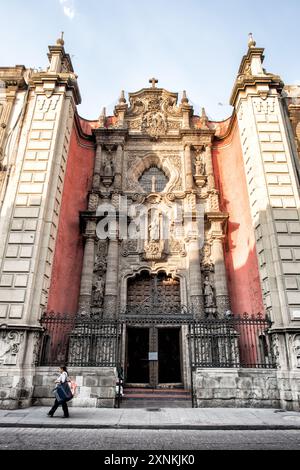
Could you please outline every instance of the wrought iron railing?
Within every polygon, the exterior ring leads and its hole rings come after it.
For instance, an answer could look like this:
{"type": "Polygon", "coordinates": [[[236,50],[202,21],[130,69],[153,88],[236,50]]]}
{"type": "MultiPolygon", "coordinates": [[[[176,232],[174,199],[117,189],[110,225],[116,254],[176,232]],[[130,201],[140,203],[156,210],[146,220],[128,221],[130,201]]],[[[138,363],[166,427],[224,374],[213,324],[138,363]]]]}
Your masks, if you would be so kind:
{"type": "Polygon", "coordinates": [[[64,314],[51,313],[45,313],[41,320],[41,324],[44,328],[44,332],[42,337],[39,358],[39,365],[51,366],[64,364],[75,367],[101,366],[114,367],[118,364],[119,350],[119,345],[121,334],[121,324],[115,321],[103,321],[98,318],[88,317],[76,317],[64,314]]]}
{"type": "Polygon", "coordinates": [[[189,346],[191,369],[199,367],[206,368],[222,368],[235,367],[258,368],[276,368],[276,364],[272,349],[272,344],[269,332],[272,323],[262,315],[250,316],[246,314],[239,316],[232,316],[220,319],[194,319],[189,315],[179,314],[171,316],[165,315],[122,315],[118,321],[104,320],[97,317],[76,317],[63,314],[45,313],[41,320],[41,324],[44,329],[40,345],[38,364],[47,366],[62,365],[85,367],[92,366],[103,366],[116,367],[122,362],[120,357],[123,326],[127,324],[132,326],[136,325],[155,326],[163,325],[178,326],[185,325],[189,346]]]}
{"type": "Polygon", "coordinates": [[[189,337],[190,343],[192,368],[200,367],[207,368],[228,368],[232,367],[245,368],[276,368],[276,363],[273,351],[271,338],[269,334],[271,323],[268,319],[259,314],[251,316],[245,313],[241,316],[230,316],[229,318],[217,319],[206,319],[194,321],[189,325],[189,337]]]}

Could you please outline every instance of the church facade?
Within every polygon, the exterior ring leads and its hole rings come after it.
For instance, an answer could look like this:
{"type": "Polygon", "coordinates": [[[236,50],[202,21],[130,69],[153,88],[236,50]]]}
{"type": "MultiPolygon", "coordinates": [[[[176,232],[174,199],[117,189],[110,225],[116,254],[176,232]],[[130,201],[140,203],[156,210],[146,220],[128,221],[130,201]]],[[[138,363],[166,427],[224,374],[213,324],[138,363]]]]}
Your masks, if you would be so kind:
{"type": "Polygon", "coordinates": [[[300,87],[284,85],[280,77],[263,69],[264,52],[250,36],[247,53],[242,59],[230,100],[234,110],[232,116],[220,123],[209,120],[204,109],[196,116],[184,90],[180,99],[176,93],[160,88],[156,79],[150,79],[148,86],[126,97],[122,91],[112,116],[106,116],[104,108],[98,120],[89,121],[79,116],[76,107],[81,101],[76,75],[62,38],[49,48],[49,68],[40,72],[20,66],[0,68],[0,208],[1,266],[0,289],[0,403],[5,409],[50,402],[55,366],[66,362],[78,385],[74,406],[114,406],[116,375],[122,369],[126,386],[161,388],[181,387],[191,390],[194,406],[256,406],[283,407],[299,410],[300,394],[300,203],[299,195],[300,87]]]}

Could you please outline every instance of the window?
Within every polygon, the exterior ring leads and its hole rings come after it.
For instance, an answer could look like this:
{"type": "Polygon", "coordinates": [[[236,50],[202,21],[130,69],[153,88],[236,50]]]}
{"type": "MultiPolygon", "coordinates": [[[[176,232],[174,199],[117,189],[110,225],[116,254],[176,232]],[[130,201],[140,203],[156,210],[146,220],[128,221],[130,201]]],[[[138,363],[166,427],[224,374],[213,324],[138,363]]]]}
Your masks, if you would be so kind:
{"type": "Polygon", "coordinates": [[[156,192],[162,192],[165,188],[168,182],[168,179],[164,172],[155,166],[153,166],[146,170],[142,175],[139,180],[140,185],[147,193],[156,192]]]}

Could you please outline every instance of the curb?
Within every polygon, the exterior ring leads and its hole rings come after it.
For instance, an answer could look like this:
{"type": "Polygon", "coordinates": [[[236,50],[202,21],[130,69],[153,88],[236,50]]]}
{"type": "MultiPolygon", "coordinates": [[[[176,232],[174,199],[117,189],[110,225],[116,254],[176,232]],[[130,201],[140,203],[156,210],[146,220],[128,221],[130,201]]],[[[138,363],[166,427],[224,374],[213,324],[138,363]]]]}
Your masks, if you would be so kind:
{"type": "Polygon", "coordinates": [[[181,424],[175,425],[125,425],[119,424],[115,425],[89,424],[69,424],[63,423],[59,424],[53,423],[54,424],[46,423],[0,423],[0,428],[38,428],[77,429],[112,429],[119,430],[123,429],[160,430],[237,430],[254,430],[258,431],[263,430],[300,430],[300,425],[233,425],[179,425],[181,424]]]}

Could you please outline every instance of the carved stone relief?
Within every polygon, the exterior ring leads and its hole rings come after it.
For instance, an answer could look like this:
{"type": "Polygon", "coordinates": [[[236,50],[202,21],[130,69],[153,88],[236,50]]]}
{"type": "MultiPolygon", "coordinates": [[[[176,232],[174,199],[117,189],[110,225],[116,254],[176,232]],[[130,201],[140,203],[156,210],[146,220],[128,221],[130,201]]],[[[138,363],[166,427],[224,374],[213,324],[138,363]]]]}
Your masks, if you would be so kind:
{"type": "Polygon", "coordinates": [[[175,239],[171,239],[169,243],[169,249],[170,253],[178,253],[181,257],[185,257],[187,254],[184,241],[175,239]]]}
{"type": "Polygon", "coordinates": [[[278,369],[282,368],[281,367],[280,355],[279,348],[279,335],[276,333],[272,335],[272,346],[275,362],[278,369]]]}
{"type": "Polygon", "coordinates": [[[11,331],[2,330],[0,333],[0,364],[5,365],[17,365],[17,358],[22,340],[23,342],[24,333],[16,330],[9,330],[11,331]]]}
{"type": "Polygon", "coordinates": [[[147,133],[150,137],[155,138],[166,135],[169,129],[179,129],[181,126],[181,120],[176,120],[175,118],[181,117],[182,113],[181,109],[176,106],[177,100],[176,96],[156,89],[149,91],[143,91],[136,96],[130,96],[130,107],[127,113],[127,120],[128,128],[131,130],[139,131],[147,133]],[[169,119],[171,116],[174,119],[169,119]]]}
{"type": "Polygon", "coordinates": [[[90,193],[89,199],[88,210],[91,211],[96,211],[98,206],[99,200],[99,196],[96,194],[92,193],[91,195],[90,193]]]}
{"type": "Polygon", "coordinates": [[[300,369],[300,334],[290,335],[290,339],[292,347],[292,352],[293,356],[292,358],[293,362],[293,366],[298,369],[300,369]]]}
{"type": "Polygon", "coordinates": [[[208,274],[206,274],[203,281],[203,293],[205,312],[206,317],[209,317],[211,314],[213,317],[217,317],[216,300],[215,291],[213,283],[210,279],[208,274]]]}
{"type": "Polygon", "coordinates": [[[267,100],[259,99],[257,99],[253,100],[254,105],[256,113],[257,114],[265,114],[274,113],[275,109],[275,99],[273,98],[268,98],[267,100]]]}
{"type": "Polygon", "coordinates": [[[123,240],[121,244],[121,255],[124,257],[126,257],[132,254],[136,254],[138,249],[138,240],[134,239],[130,239],[132,240],[123,240]]]}
{"type": "Polygon", "coordinates": [[[211,257],[211,244],[210,242],[206,242],[200,252],[200,260],[202,269],[204,272],[207,271],[211,271],[213,267],[213,265],[211,257]]]}
{"type": "Polygon", "coordinates": [[[107,252],[107,241],[99,240],[97,244],[96,255],[94,267],[93,283],[92,290],[92,313],[99,313],[102,309],[104,296],[105,282],[105,277],[107,266],[106,260],[107,252]]]}

